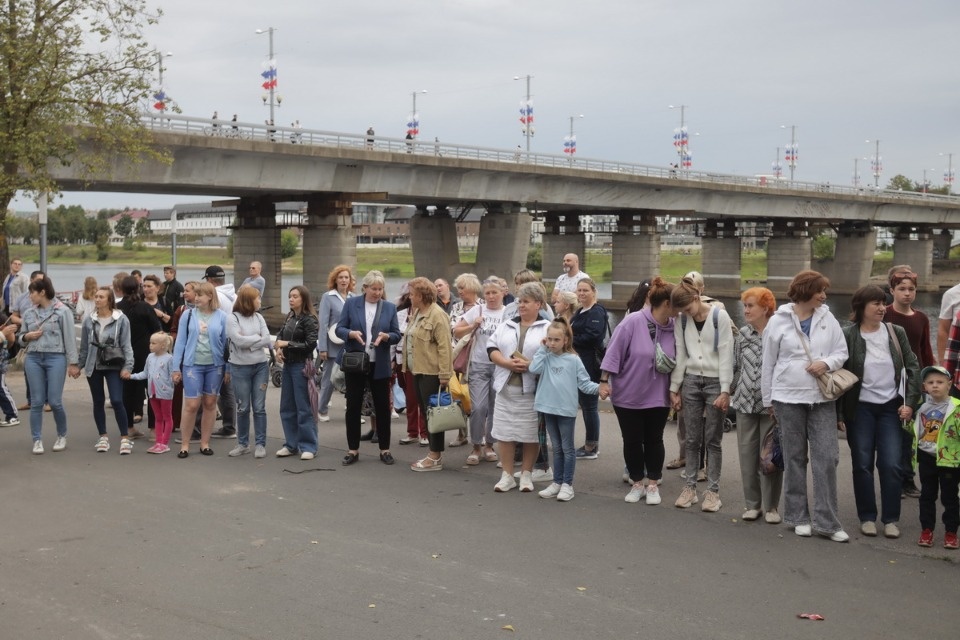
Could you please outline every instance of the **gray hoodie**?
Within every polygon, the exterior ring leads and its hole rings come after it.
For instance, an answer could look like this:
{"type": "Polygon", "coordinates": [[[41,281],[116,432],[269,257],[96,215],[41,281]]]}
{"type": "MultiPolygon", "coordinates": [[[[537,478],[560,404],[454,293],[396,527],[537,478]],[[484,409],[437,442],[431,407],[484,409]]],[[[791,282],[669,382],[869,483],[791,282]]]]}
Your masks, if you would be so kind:
{"type": "Polygon", "coordinates": [[[259,312],[249,316],[245,316],[238,312],[230,312],[227,316],[227,335],[229,339],[230,350],[229,365],[248,365],[261,363],[269,360],[269,354],[263,350],[272,344],[272,339],[265,321],[259,312]]]}

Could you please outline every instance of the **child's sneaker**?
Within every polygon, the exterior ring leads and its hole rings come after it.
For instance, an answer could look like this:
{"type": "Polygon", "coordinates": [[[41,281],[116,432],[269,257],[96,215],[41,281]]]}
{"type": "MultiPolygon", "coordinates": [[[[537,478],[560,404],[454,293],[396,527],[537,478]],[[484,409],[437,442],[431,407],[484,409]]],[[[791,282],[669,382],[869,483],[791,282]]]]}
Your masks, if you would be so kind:
{"type": "Polygon", "coordinates": [[[158,444],[154,446],[158,449],[157,450],[156,453],[161,454],[166,453],[170,451],[170,447],[168,445],[162,444],[158,444]]]}
{"type": "Polygon", "coordinates": [[[956,532],[946,532],[944,539],[944,548],[949,549],[956,549],[960,548],[960,541],[956,532]]]}
{"type": "Polygon", "coordinates": [[[923,529],[917,544],[922,547],[932,547],[934,539],[933,532],[931,529],[923,529]]]}
{"type": "Polygon", "coordinates": [[[147,449],[147,453],[153,454],[157,454],[160,453],[160,447],[163,445],[155,444],[154,445],[147,449]]]}

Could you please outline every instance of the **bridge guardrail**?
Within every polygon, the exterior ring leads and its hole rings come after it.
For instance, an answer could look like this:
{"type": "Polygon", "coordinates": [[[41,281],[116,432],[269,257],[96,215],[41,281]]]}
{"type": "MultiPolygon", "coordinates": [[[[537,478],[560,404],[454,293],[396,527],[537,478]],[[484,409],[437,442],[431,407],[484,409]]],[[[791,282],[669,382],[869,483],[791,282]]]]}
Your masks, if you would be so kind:
{"type": "Polygon", "coordinates": [[[615,161],[530,152],[420,140],[411,140],[374,135],[371,140],[367,135],[191,117],[189,116],[145,113],[141,120],[149,129],[218,137],[270,141],[277,143],[296,144],[371,150],[462,159],[490,161],[537,167],[566,168],[666,179],[673,179],[713,184],[758,187],[771,192],[795,192],[828,193],[859,197],[869,196],[923,203],[960,203],[960,197],[937,194],[898,191],[880,188],[847,186],[828,183],[780,180],[774,181],[762,178],[615,161]]]}

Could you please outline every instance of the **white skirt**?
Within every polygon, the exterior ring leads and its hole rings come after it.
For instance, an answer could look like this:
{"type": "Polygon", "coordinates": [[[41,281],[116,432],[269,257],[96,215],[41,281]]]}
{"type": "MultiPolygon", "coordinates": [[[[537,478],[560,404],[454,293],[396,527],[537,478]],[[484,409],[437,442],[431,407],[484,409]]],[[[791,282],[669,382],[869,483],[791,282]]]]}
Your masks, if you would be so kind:
{"type": "Polygon", "coordinates": [[[495,440],[509,442],[534,443],[539,442],[538,431],[538,414],[534,408],[535,392],[523,394],[522,387],[506,384],[496,396],[493,418],[492,435],[495,440]]]}

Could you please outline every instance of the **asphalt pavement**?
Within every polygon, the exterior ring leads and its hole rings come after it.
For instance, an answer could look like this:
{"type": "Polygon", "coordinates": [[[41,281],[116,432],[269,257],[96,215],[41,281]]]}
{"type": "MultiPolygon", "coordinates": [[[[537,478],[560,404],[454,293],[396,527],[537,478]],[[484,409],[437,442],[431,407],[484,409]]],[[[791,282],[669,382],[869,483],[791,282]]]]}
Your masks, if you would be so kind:
{"type": "MultiPolygon", "coordinates": [[[[118,433],[107,412],[111,452],[95,453],[96,434],[86,380],[67,380],[68,448],[51,452],[55,432],[52,414],[44,414],[45,455],[32,456],[27,411],[20,426],[0,429],[0,639],[219,639],[574,638],[868,638],[908,634],[921,639],[954,636],[958,619],[951,599],[959,572],[960,554],[943,550],[941,525],[934,549],[918,548],[917,500],[904,500],[899,541],[861,536],[854,506],[847,445],[841,440],[840,506],[850,543],[838,544],[821,537],[799,538],[786,526],[743,521],[735,432],[725,434],[720,513],[710,514],[671,506],[683,486],[678,471],[665,471],[662,505],[626,504],[619,430],[608,403],[602,403],[600,457],[577,464],[574,501],[563,503],[529,494],[493,492],[500,471],[491,463],[465,467],[469,446],[446,450],[442,473],[412,473],[407,466],[427,450],[394,444],[395,466],[380,464],[376,444],[362,443],[360,463],[344,469],[339,462],[346,449],[342,397],[336,397],[331,422],[321,424],[321,450],[313,462],[272,456],[281,445],[277,388],[268,389],[269,458],[226,457],[233,441],[213,440],[214,456],[149,455],[147,439],[137,441],[132,456],[118,456],[118,433]],[[824,621],[798,619],[800,613],[820,613],[824,621]]],[[[676,457],[676,423],[667,424],[667,459],[676,457]]],[[[12,371],[8,381],[17,399],[23,399],[23,375],[12,371]]],[[[393,442],[405,432],[403,417],[393,421],[393,442]]]]}

